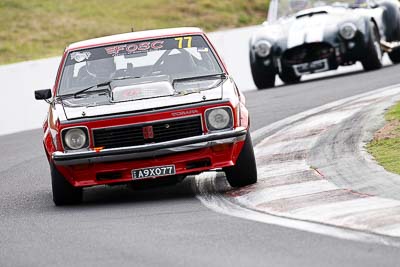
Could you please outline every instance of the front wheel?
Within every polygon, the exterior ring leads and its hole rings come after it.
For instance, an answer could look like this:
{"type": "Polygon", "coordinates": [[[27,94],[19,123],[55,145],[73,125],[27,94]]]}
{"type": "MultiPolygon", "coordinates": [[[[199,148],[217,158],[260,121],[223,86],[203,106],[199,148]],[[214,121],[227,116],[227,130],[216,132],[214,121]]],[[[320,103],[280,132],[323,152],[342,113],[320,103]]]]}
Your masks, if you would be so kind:
{"type": "Polygon", "coordinates": [[[263,68],[253,63],[252,65],[251,63],[251,70],[253,78],[253,80],[255,84],[258,89],[265,89],[274,87],[275,85],[276,74],[273,72],[263,68]]]}
{"type": "Polygon", "coordinates": [[[82,202],[83,194],[83,189],[72,186],[56,168],[54,164],[50,163],[50,167],[52,184],[53,200],[56,206],[80,204],[82,202]]]}
{"type": "Polygon", "coordinates": [[[256,56],[250,51],[250,66],[253,79],[253,80],[255,84],[258,89],[265,89],[275,87],[276,73],[272,66],[266,66],[262,63],[260,59],[257,60],[256,56]]]}
{"type": "Polygon", "coordinates": [[[251,137],[249,132],[246,136],[245,143],[234,166],[225,168],[224,169],[228,183],[233,187],[242,187],[248,185],[253,184],[257,182],[257,170],[253,147],[251,137]]]}
{"type": "Polygon", "coordinates": [[[283,72],[279,74],[280,79],[286,84],[295,84],[300,82],[301,78],[301,76],[297,76],[293,69],[291,68],[285,68],[281,71],[283,72]]]}
{"type": "Polygon", "coordinates": [[[378,30],[376,26],[371,22],[370,23],[370,28],[368,41],[366,45],[366,50],[364,54],[365,56],[363,60],[361,62],[365,71],[367,71],[380,69],[382,66],[382,52],[380,42],[380,35],[378,30]]]}

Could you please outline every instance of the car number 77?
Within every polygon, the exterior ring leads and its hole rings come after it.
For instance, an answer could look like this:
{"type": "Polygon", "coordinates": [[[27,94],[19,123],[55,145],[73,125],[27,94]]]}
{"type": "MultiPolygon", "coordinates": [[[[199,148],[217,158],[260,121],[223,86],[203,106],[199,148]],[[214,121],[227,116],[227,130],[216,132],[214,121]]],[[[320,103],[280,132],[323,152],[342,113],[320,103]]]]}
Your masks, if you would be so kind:
{"type": "Polygon", "coordinates": [[[183,48],[183,41],[186,40],[187,40],[187,46],[184,48],[191,48],[192,46],[192,37],[190,36],[186,36],[188,37],[179,37],[174,39],[177,41],[178,41],[178,47],[179,49],[183,48]]]}

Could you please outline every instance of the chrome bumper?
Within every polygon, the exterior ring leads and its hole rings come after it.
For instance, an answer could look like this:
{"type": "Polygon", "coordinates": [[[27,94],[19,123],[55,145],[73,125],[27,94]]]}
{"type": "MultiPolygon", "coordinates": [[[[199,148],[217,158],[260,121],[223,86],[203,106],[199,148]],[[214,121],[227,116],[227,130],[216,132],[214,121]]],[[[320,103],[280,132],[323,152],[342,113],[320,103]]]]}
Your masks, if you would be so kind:
{"type": "Polygon", "coordinates": [[[240,127],[234,130],[209,134],[160,143],[149,144],[145,145],[119,148],[105,149],[98,152],[92,150],[61,152],[57,151],[52,154],[52,159],[56,165],[71,165],[97,163],[129,160],[136,159],[141,159],[172,154],[182,152],[205,148],[220,144],[227,144],[245,140],[247,132],[246,128],[240,127]]]}

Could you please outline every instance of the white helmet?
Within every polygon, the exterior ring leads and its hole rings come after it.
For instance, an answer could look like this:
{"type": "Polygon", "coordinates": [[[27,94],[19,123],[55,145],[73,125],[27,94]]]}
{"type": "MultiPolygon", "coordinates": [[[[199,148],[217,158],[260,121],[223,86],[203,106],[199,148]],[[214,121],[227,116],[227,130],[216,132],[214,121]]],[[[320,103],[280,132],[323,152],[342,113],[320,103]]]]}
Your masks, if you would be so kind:
{"type": "Polygon", "coordinates": [[[101,78],[108,79],[115,73],[116,69],[116,65],[113,57],[108,57],[110,58],[99,59],[97,60],[87,61],[86,65],[88,73],[97,78],[101,78]]]}

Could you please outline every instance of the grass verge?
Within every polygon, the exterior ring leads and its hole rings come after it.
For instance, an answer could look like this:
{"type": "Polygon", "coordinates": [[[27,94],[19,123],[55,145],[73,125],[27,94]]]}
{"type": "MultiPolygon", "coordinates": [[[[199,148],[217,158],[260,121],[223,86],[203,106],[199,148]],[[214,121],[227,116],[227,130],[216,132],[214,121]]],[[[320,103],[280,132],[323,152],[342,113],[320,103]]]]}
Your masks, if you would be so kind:
{"type": "Polygon", "coordinates": [[[72,42],[107,35],[131,31],[132,26],[136,31],[140,30],[186,26],[198,26],[207,31],[258,24],[266,19],[268,1],[262,0],[142,0],[138,1],[124,0],[105,1],[101,0],[32,0],[28,1],[14,0],[0,0],[0,64],[8,63],[60,55],[66,45],[72,42]]]}
{"type": "Polygon", "coordinates": [[[376,133],[372,142],[367,145],[368,151],[374,156],[378,163],[384,167],[384,168],[389,171],[400,175],[400,102],[394,106],[386,113],[385,118],[387,120],[387,124],[380,130],[376,133]]]}

